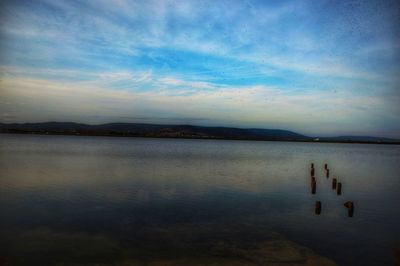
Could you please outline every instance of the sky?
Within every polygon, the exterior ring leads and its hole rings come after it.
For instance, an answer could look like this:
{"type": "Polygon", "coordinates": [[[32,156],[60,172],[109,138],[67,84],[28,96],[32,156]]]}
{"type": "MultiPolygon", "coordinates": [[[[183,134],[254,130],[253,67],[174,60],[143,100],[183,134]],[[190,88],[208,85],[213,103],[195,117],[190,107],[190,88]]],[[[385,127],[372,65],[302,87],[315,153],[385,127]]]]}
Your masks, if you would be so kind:
{"type": "Polygon", "coordinates": [[[400,138],[400,5],[398,1],[234,1],[161,1],[98,0],[94,1],[54,0],[11,1],[3,0],[0,4],[0,123],[25,122],[68,121],[92,124],[115,122],[133,122],[146,123],[286,129],[313,136],[368,135],[400,138]]]}

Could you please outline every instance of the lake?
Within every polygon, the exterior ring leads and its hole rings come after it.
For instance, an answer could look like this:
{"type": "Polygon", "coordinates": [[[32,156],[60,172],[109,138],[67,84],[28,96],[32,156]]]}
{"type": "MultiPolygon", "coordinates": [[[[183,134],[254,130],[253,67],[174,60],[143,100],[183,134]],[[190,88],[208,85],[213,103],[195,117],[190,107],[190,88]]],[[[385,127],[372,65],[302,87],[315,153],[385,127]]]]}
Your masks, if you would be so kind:
{"type": "Polygon", "coordinates": [[[313,143],[135,138],[22,135],[1,134],[0,140],[0,265],[335,265],[394,265],[395,251],[400,245],[400,146],[392,145],[313,143]],[[316,193],[312,195],[310,185],[310,164],[315,164],[316,193]],[[333,177],[342,183],[342,194],[338,195],[332,188],[333,177]],[[348,201],[354,201],[354,215],[350,218],[344,204],[348,201]],[[321,212],[318,216],[315,211],[315,201],[321,201],[321,212]],[[330,178],[326,177],[324,167],[325,162],[330,170],[330,178]]]}

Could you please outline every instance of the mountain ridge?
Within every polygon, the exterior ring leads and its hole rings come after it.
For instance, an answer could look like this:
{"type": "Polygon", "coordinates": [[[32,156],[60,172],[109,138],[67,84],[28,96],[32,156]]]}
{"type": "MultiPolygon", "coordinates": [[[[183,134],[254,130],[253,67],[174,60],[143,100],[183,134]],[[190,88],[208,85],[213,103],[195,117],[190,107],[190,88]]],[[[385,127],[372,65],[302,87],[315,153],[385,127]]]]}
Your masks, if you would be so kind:
{"type": "Polygon", "coordinates": [[[0,133],[45,134],[74,135],[105,136],[138,137],[182,138],[222,139],[253,140],[278,141],[296,141],[319,142],[369,143],[389,143],[400,144],[400,140],[382,137],[366,136],[348,136],[326,137],[313,137],[300,134],[289,130],[277,129],[249,128],[243,128],[216,126],[216,127],[190,125],[184,124],[173,125],[169,124],[165,125],[159,124],[135,123],[109,123],[93,125],[71,122],[53,122],[31,123],[0,123],[0,133]]]}

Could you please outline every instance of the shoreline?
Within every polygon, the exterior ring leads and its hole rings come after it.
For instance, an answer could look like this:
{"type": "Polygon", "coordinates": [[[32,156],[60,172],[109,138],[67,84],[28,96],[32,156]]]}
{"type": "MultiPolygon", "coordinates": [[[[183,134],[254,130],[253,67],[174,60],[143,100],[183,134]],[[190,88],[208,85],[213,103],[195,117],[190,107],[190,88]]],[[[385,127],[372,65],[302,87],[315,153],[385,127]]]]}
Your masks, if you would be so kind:
{"type": "Polygon", "coordinates": [[[400,142],[383,142],[379,141],[375,142],[369,141],[354,141],[350,140],[348,141],[326,140],[320,140],[306,139],[302,140],[296,139],[278,139],[256,138],[235,138],[212,136],[172,136],[151,134],[147,135],[137,134],[120,134],[114,133],[110,134],[102,133],[87,134],[79,133],[57,132],[45,131],[47,132],[39,131],[12,131],[8,132],[0,131],[0,134],[32,135],[72,136],[105,137],[111,137],[134,138],[146,138],[169,139],[193,139],[216,140],[227,140],[250,141],[258,141],[281,142],[290,142],[313,143],[329,143],[352,144],[364,144],[387,145],[400,145],[400,142]]]}

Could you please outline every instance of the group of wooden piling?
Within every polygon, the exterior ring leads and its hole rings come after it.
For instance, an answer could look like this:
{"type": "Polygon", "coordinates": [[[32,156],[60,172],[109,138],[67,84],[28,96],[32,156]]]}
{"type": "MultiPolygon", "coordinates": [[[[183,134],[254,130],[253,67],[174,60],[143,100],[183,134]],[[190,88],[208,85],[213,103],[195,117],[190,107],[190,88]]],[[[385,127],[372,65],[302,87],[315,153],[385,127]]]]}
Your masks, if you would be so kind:
{"type": "MultiPolygon", "coordinates": [[[[342,191],[342,183],[337,181],[337,178],[333,178],[332,181],[332,189],[337,191],[337,195],[341,195],[342,191]]],[[[326,177],[329,178],[329,171],[330,171],[326,163],[324,166],[324,168],[326,173],[326,177]]]]}
{"type": "MultiPolygon", "coordinates": [[[[311,172],[310,170],[311,176],[311,192],[312,194],[316,194],[316,183],[315,172],[314,163],[311,163],[311,172]]],[[[342,183],[338,182],[337,178],[333,178],[332,181],[332,189],[337,191],[336,192],[338,196],[342,194],[342,183]]],[[[354,205],[352,201],[347,201],[344,205],[348,210],[348,217],[352,217],[354,213],[354,205]]],[[[321,212],[321,201],[316,201],[315,206],[315,214],[319,215],[321,212]]],[[[330,172],[330,171],[327,164],[325,163],[324,167],[326,178],[329,178],[330,172]]]]}

